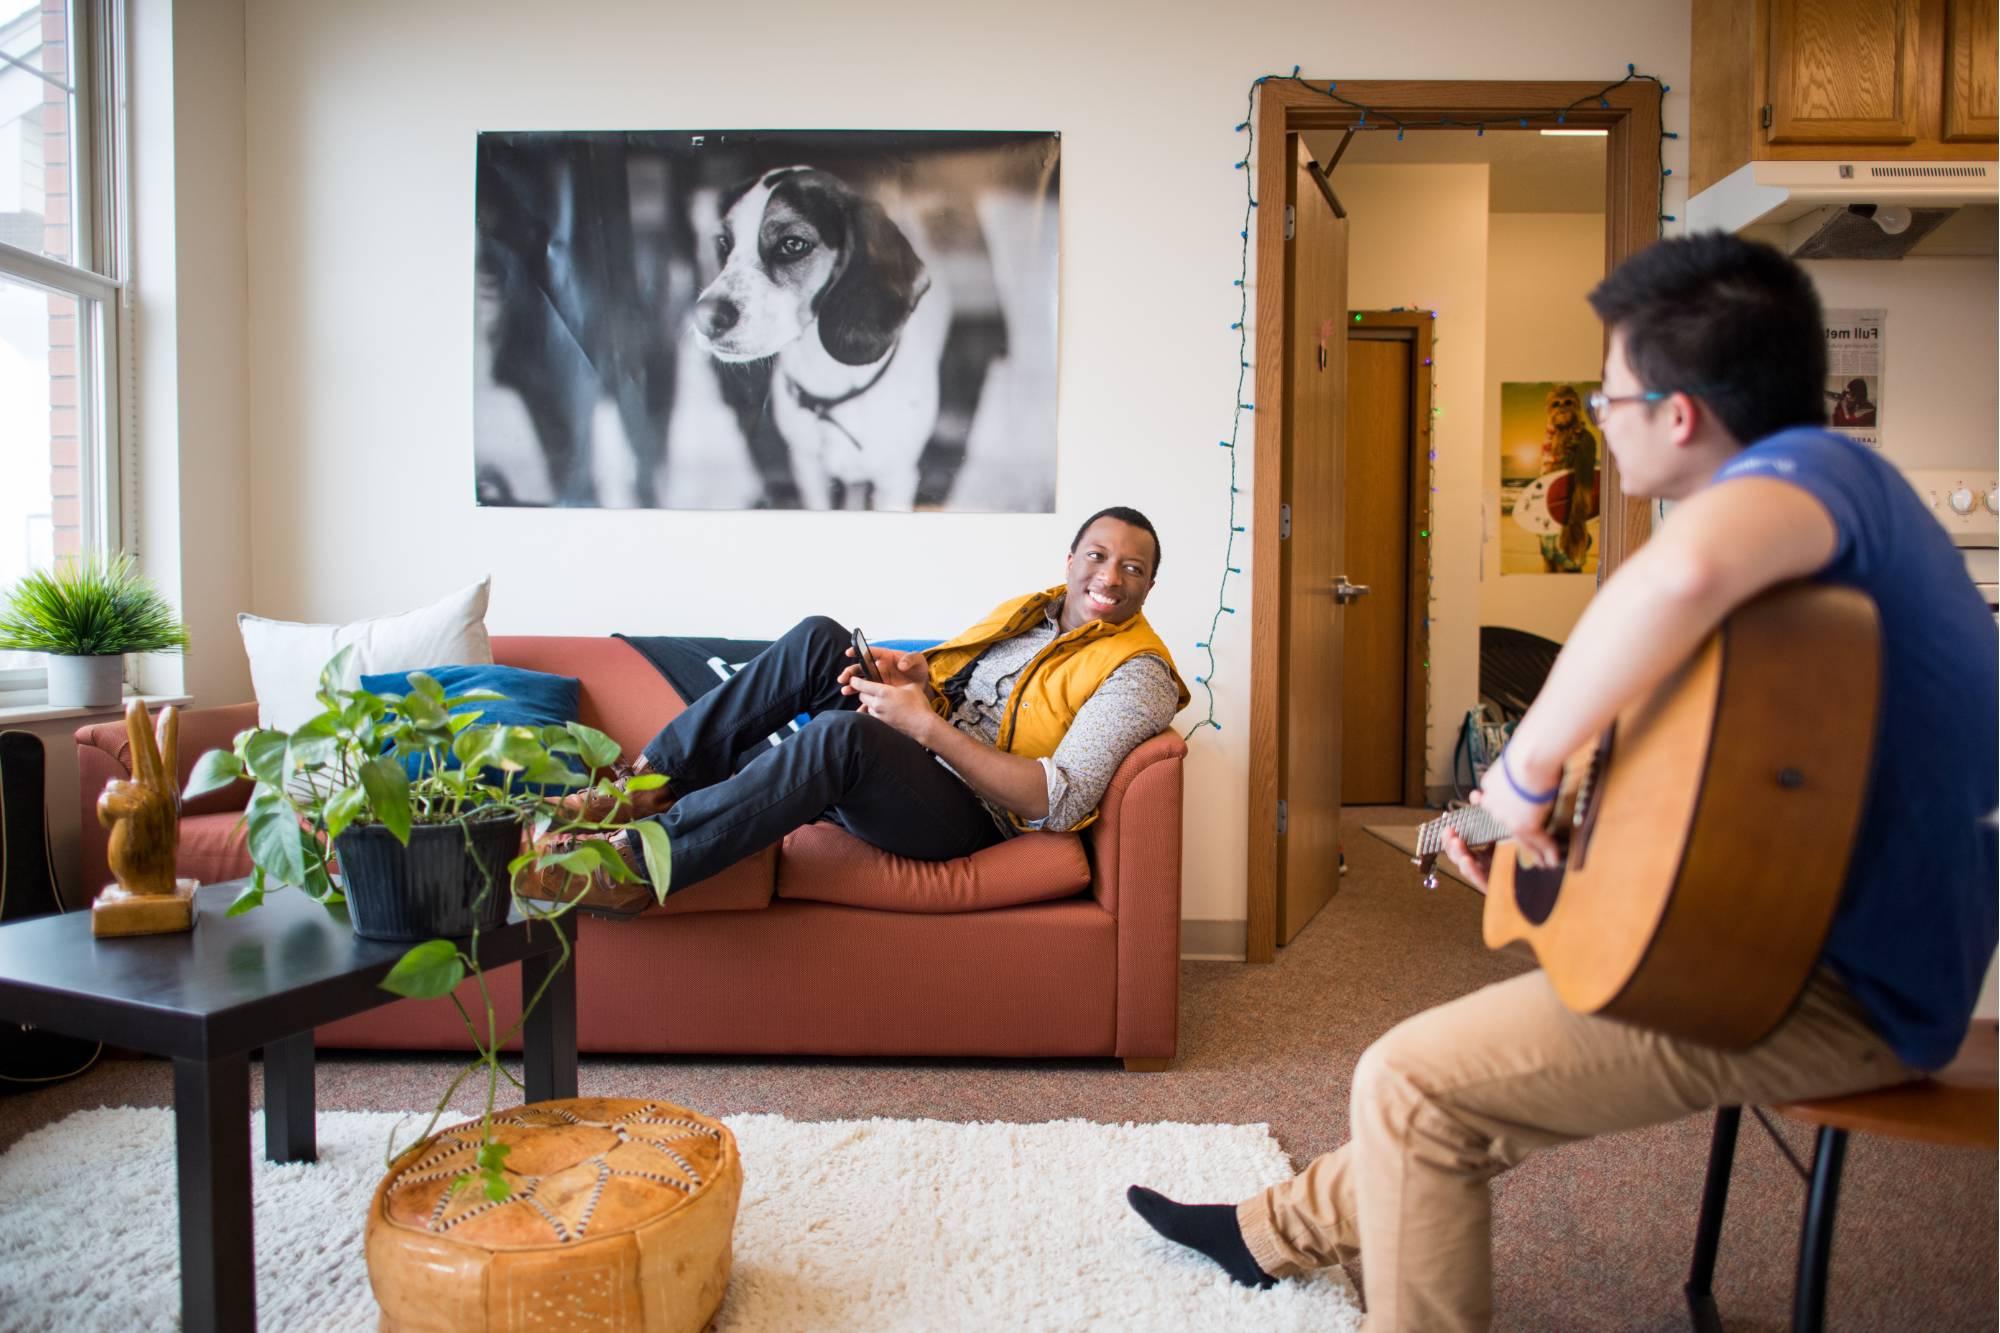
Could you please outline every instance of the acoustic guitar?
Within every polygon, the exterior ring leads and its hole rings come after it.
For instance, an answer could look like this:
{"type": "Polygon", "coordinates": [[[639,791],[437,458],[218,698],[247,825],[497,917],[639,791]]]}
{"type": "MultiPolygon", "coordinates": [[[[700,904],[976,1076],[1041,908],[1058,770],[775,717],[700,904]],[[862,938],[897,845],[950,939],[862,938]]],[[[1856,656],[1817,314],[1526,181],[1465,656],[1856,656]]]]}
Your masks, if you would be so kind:
{"type": "Polygon", "coordinates": [[[1568,761],[1550,825],[1563,854],[1558,864],[1523,866],[1505,828],[1478,806],[1456,810],[1419,828],[1414,859],[1431,885],[1447,828],[1475,846],[1497,843],[1487,890],[1482,935],[1491,949],[1526,941],[1566,1006],[1730,1050],[1750,1046],[1776,1027],[1803,990],[1820,956],[1844,883],[1873,756],[1880,671],[1879,620],[1874,604],[1858,590],[1806,583],[1784,584],[1739,608],[1691,658],[1568,761]]]}
{"type": "MultiPolygon", "coordinates": [[[[25,731],[0,731],[0,924],[66,910],[53,873],[45,804],[45,757],[41,739],[25,731]]],[[[0,1020],[0,1087],[50,1084],[83,1073],[97,1060],[101,1044],[0,1020]]]]}

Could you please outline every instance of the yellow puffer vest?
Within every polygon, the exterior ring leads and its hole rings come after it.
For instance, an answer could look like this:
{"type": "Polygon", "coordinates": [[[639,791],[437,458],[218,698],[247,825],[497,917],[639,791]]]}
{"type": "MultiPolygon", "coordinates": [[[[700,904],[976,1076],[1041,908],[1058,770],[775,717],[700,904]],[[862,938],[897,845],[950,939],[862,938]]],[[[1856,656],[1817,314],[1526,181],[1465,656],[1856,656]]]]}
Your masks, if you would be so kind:
{"type": "MultiPolygon", "coordinates": [[[[1141,613],[1119,624],[1095,619],[1052,640],[1018,672],[1006,703],[996,747],[1001,751],[1035,759],[1052,756],[1085,702],[1116,669],[1135,656],[1152,653],[1164,661],[1177,690],[1179,707],[1186,707],[1192,696],[1174,668],[1171,654],[1141,613]]],[[[1064,585],[1007,601],[965,632],[925,652],[932,687],[942,695],[947,682],[967,668],[990,644],[1016,636],[1043,621],[1048,608],[1067,593],[1064,585]]]]}

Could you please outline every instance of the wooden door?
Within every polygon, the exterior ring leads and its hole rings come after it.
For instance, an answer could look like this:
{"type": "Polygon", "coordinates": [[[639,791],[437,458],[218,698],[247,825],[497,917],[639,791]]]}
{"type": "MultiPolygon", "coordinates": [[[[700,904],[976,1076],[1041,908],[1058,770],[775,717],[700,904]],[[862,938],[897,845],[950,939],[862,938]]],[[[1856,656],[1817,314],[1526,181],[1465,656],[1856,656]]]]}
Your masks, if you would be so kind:
{"type": "Polygon", "coordinates": [[[1281,520],[1279,686],[1279,797],[1277,942],[1289,943],[1338,887],[1342,743],[1342,615],[1333,591],[1345,555],[1344,494],[1347,359],[1345,349],[1348,222],[1337,215],[1324,182],[1292,133],[1285,138],[1288,161],[1286,201],[1295,225],[1285,251],[1286,333],[1281,502],[1289,511],[1289,537],[1281,520]]]}
{"type": "Polygon", "coordinates": [[[1341,791],[1343,804],[1400,804],[1405,798],[1407,701],[1408,590],[1413,340],[1363,337],[1350,325],[1345,489],[1346,549],[1344,571],[1352,583],[1368,587],[1371,592],[1347,604],[1344,614],[1341,791]]]}
{"type": "Polygon", "coordinates": [[[1948,0],[1945,81],[1943,96],[1942,138],[1948,142],[1993,141],[2000,133],[2000,58],[1996,56],[1996,43],[2000,41],[2000,22],[1996,22],[1996,0],[1948,0]]]}
{"type": "Polygon", "coordinates": [[[1767,40],[1770,121],[1765,141],[1772,144],[1912,144],[1919,136],[1919,0],[1770,0],[1767,40]]]}

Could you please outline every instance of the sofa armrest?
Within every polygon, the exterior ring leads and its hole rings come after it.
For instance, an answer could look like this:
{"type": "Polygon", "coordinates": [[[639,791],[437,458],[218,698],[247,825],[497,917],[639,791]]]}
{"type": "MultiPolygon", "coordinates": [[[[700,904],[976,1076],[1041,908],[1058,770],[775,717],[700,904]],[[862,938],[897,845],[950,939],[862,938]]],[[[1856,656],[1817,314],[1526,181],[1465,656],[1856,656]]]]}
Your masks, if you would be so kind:
{"type": "MultiPolygon", "coordinates": [[[[81,727],[73,734],[77,747],[80,805],[80,862],[85,894],[93,896],[111,880],[107,853],[109,833],[96,818],[97,802],[108,781],[131,778],[130,743],[123,720],[81,727]]],[[[257,726],[257,705],[253,703],[183,710],[178,723],[177,783],[183,790],[196,763],[207,750],[230,747],[238,732],[257,726]]],[[[183,815],[201,815],[243,810],[247,805],[252,784],[239,782],[184,804],[183,815]]]]}
{"type": "Polygon", "coordinates": [[[1116,1054],[1129,1060],[1172,1058],[1177,1042],[1181,892],[1183,760],[1188,748],[1178,733],[1168,729],[1134,749],[1114,775],[1101,804],[1098,820],[1086,830],[1093,869],[1093,894],[1100,905],[1117,918],[1118,950],[1116,1054]]]}

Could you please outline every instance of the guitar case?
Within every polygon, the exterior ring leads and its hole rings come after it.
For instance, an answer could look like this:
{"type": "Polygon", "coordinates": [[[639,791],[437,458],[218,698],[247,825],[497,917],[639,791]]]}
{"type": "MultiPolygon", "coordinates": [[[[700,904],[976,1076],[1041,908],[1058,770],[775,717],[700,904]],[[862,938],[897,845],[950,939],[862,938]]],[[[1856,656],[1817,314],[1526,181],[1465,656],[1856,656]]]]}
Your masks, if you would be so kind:
{"type": "MultiPolygon", "coordinates": [[[[25,731],[0,731],[0,925],[67,910],[54,875],[45,807],[45,755],[41,739],[25,731]]],[[[101,1054],[101,1043],[69,1037],[0,1019],[0,1089],[18,1089],[49,1084],[82,1074],[101,1054]]]]}

